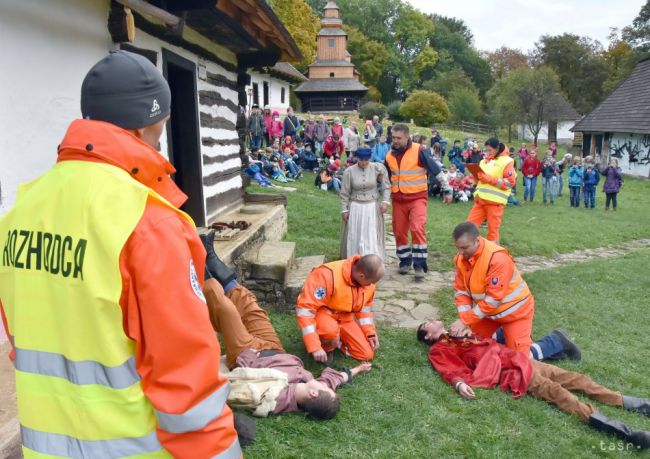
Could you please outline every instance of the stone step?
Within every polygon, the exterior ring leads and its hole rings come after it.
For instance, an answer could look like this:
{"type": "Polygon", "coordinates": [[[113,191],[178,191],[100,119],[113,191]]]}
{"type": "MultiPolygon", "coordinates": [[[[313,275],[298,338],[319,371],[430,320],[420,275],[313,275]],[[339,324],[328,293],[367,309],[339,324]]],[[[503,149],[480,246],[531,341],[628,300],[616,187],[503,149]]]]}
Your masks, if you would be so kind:
{"type": "Polygon", "coordinates": [[[276,282],[284,286],[287,282],[289,272],[294,262],[295,256],[295,242],[272,241],[268,241],[263,243],[260,247],[248,252],[245,256],[247,264],[249,265],[249,274],[247,278],[253,280],[268,280],[276,282]]]}
{"type": "Polygon", "coordinates": [[[294,309],[298,297],[303,287],[306,278],[312,270],[314,268],[323,264],[325,260],[325,258],[322,254],[317,256],[310,256],[297,258],[294,265],[289,274],[289,278],[286,285],[285,294],[285,309],[294,309]]]}

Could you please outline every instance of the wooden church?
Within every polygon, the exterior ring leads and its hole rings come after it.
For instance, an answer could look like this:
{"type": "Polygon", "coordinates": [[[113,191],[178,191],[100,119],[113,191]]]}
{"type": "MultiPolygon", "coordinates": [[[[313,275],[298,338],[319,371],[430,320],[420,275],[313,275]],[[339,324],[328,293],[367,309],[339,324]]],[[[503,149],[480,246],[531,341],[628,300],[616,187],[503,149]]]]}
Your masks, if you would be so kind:
{"type": "Polygon", "coordinates": [[[360,75],[351,61],[351,56],[347,50],[347,35],[341,27],[343,23],[339,15],[339,9],[335,1],[329,1],[324,9],[324,16],[322,20],[322,28],[317,37],[317,60],[309,66],[308,75],[309,80],[295,89],[295,93],[301,100],[303,112],[340,112],[358,110],[360,101],[369,89],[359,81],[360,75]]]}

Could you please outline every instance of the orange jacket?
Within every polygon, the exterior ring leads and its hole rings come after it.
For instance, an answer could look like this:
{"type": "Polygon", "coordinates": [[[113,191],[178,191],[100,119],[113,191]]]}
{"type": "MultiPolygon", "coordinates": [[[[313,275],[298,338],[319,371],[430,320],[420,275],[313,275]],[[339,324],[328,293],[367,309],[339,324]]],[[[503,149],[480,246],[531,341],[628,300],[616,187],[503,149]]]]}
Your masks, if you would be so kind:
{"type": "MultiPolygon", "coordinates": [[[[514,161],[505,167],[503,172],[502,177],[496,177],[486,174],[482,174],[480,181],[497,187],[506,190],[513,188],[516,184],[516,176],[517,178],[514,161]]],[[[510,155],[508,147],[506,147],[504,151],[499,156],[508,156],[510,155]]],[[[494,157],[485,157],[485,162],[494,159],[494,157]]]]}
{"type": "Polygon", "coordinates": [[[457,254],[454,260],[456,272],[454,284],[455,292],[455,303],[461,320],[467,325],[471,325],[485,318],[503,322],[510,322],[527,317],[534,313],[534,299],[526,283],[522,278],[507,250],[481,237],[479,247],[474,255],[467,261],[461,254],[457,254]]]}
{"type": "Polygon", "coordinates": [[[374,299],[375,285],[363,286],[356,285],[352,279],[352,266],[362,256],[356,255],[347,259],[322,265],[314,269],[307,278],[301,293],[297,299],[296,313],[297,321],[302,333],[304,343],[308,354],[322,349],[319,337],[316,328],[316,312],[322,307],[336,312],[353,314],[367,337],[377,336],[373,318],[372,306],[374,299]]]}
{"type": "MultiPolygon", "coordinates": [[[[202,288],[205,265],[205,251],[192,224],[171,209],[150,198],[142,216],[120,254],[120,268],[122,279],[121,305],[124,333],[136,343],[136,365],[144,393],[157,411],[173,414],[185,414],[228,381],[219,375],[220,347],[210,323],[206,305],[195,289],[202,288]],[[190,259],[194,262],[200,286],[192,286],[189,272],[182,268],[189,266],[190,259]]],[[[86,120],[76,120],[70,126],[59,148],[58,161],[90,161],[110,164],[128,171],[134,179],[151,188],[175,206],[180,206],[187,198],[168,176],[176,170],[158,152],[128,132],[111,124],[86,120]]],[[[157,435],[164,448],[176,458],[212,457],[232,448],[239,449],[231,410],[226,406],[220,414],[203,428],[183,433],[171,433],[158,428],[157,435]]]]}

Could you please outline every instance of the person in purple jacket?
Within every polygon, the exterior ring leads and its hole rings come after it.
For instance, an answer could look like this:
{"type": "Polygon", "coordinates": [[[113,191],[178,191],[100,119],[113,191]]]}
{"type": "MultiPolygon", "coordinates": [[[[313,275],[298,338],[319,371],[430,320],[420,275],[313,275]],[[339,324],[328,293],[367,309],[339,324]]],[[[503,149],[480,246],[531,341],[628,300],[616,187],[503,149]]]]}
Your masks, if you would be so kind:
{"type": "Polygon", "coordinates": [[[609,211],[610,202],[614,211],[617,211],[617,195],[623,185],[623,178],[621,169],[618,165],[618,161],[616,158],[612,158],[607,168],[602,173],[605,179],[603,190],[606,195],[606,202],[605,211],[609,211]]]}

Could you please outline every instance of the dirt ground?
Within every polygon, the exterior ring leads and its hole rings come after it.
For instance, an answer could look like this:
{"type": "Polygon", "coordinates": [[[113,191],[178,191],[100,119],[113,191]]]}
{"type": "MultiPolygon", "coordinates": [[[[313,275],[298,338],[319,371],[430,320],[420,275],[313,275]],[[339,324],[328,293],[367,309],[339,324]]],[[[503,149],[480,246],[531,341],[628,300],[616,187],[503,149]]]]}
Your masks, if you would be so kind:
{"type": "Polygon", "coordinates": [[[17,417],[17,411],[15,395],[15,386],[14,369],[12,364],[8,357],[10,346],[8,342],[0,342],[0,428],[9,421],[17,417]]]}

